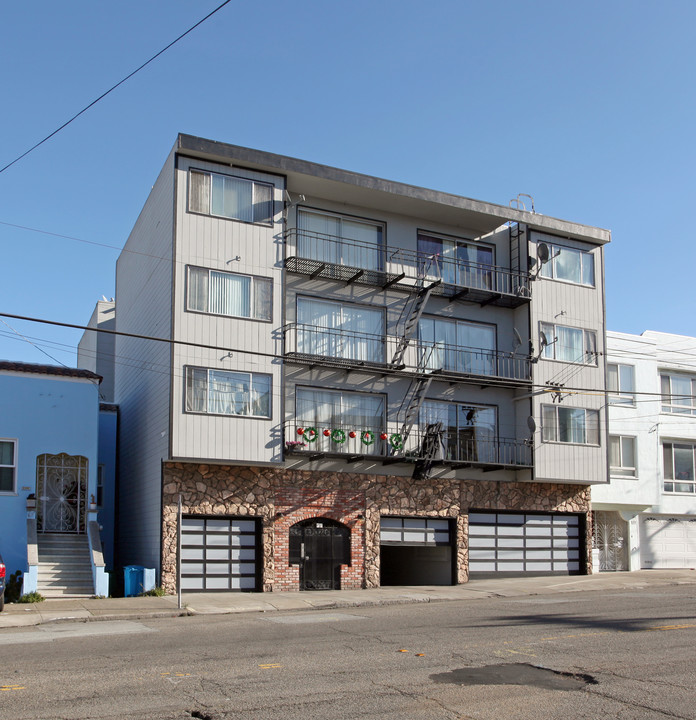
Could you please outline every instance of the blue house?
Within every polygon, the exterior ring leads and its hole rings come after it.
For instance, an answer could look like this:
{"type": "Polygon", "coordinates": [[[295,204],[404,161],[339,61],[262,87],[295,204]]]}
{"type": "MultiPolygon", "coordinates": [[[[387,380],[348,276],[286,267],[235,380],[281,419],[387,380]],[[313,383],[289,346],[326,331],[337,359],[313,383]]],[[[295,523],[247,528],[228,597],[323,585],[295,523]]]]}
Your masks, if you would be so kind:
{"type": "MultiPolygon", "coordinates": [[[[46,597],[108,594],[108,579],[101,543],[97,496],[104,502],[104,484],[113,486],[113,461],[109,454],[104,469],[99,470],[100,376],[90,371],[56,366],[0,361],[0,548],[9,573],[19,570],[23,573],[23,593],[39,590],[46,597]]],[[[105,408],[103,427],[115,433],[114,411],[112,406],[105,408]]]]}

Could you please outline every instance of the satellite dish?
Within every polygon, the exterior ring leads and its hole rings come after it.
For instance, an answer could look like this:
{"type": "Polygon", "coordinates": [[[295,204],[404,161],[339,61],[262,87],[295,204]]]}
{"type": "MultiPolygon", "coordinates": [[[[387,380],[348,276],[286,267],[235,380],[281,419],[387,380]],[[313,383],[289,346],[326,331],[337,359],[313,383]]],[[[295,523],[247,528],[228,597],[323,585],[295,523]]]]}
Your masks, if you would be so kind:
{"type": "Polygon", "coordinates": [[[527,424],[532,434],[536,432],[537,426],[535,420],[533,416],[529,416],[527,419],[527,424]]]}
{"type": "Polygon", "coordinates": [[[537,256],[541,264],[548,262],[550,255],[550,251],[548,245],[545,243],[537,243],[537,256]]]}
{"type": "Polygon", "coordinates": [[[522,340],[520,335],[516,328],[513,328],[514,341],[513,344],[513,352],[515,352],[522,344],[522,340]]]}
{"type": "Polygon", "coordinates": [[[547,338],[544,332],[540,330],[540,344],[543,350],[549,343],[547,338]]]}

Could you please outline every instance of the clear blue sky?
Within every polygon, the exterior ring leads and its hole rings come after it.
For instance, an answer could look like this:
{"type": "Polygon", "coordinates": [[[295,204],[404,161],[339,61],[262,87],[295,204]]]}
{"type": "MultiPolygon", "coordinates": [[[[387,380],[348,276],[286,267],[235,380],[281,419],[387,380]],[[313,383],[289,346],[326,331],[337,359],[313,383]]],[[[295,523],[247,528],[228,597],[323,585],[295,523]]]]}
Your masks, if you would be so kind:
{"type": "MultiPolygon", "coordinates": [[[[588,0],[584,2],[497,0],[371,0],[244,3],[236,0],[39,149],[0,175],[1,311],[84,324],[100,296],[112,297],[117,250],[7,226],[12,224],[121,248],[177,135],[184,132],[506,205],[519,193],[533,194],[537,212],[612,230],[613,240],[605,252],[608,329],[633,333],[651,329],[696,336],[692,291],[696,256],[694,203],[696,8],[695,0],[588,0]]],[[[3,101],[0,116],[0,168],[42,138],[217,6],[220,0],[121,0],[117,2],[31,0],[4,4],[0,29],[3,101]]],[[[62,362],[73,366],[80,332],[9,320],[12,326],[62,362]]],[[[44,363],[52,361],[0,323],[0,358],[44,363]]]]}

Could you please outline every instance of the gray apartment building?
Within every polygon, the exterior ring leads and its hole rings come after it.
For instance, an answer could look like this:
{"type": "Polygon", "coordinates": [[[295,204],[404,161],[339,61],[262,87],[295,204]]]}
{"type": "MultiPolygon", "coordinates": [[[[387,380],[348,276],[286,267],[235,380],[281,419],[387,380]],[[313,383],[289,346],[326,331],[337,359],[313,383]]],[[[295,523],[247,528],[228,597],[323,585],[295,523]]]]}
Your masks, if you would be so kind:
{"type": "Polygon", "coordinates": [[[120,550],[122,562],[156,567],[167,590],[285,590],[374,587],[389,584],[454,584],[482,574],[585,573],[591,566],[590,486],[607,482],[605,386],[604,247],[610,232],[538,214],[181,134],[156,182],[116,265],[116,330],[115,361],[115,400],[120,408],[120,550]]]}

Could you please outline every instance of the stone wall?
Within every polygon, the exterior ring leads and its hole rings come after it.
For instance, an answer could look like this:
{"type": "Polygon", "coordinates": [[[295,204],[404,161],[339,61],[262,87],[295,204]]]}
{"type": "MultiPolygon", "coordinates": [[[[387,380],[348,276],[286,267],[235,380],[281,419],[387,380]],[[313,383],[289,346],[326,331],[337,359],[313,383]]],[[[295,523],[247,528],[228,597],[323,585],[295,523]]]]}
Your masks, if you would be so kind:
{"type": "Polygon", "coordinates": [[[260,518],[262,527],[263,591],[299,589],[299,567],[288,562],[288,527],[299,521],[313,517],[325,517],[342,523],[351,529],[352,564],[341,569],[341,588],[378,587],[380,574],[379,519],[381,515],[405,515],[456,519],[456,579],[461,583],[468,580],[468,510],[581,513],[586,516],[587,571],[591,572],[591,529],[589,513],[589,486],[561,484],[500,482],[448,479],[413,480],[405,477],[339,472],[329,473],[257,467],[210,465],[187,463],[165,463],[163,471],[163,513],[161,583],[168,592],[176,592],[177,504],[181,493],[183,514],[247,516],[260,518]]]}

